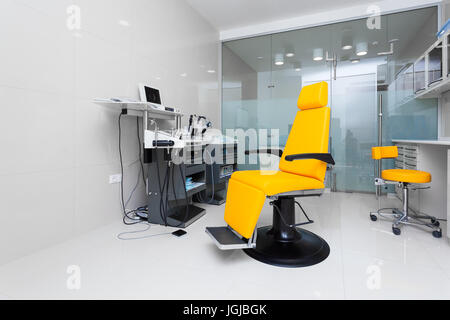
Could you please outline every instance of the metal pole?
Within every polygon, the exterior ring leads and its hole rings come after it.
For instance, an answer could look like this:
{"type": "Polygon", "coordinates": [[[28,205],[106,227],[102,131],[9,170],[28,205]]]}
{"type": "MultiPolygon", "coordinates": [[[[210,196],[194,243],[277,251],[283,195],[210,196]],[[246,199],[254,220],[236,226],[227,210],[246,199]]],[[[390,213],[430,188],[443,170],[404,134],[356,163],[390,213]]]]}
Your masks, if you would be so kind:
{"type": "MultiPolygon", "coordinates": [[[[381,93],[380,93],[379,97],[378,116],[378,146],[382,146],[383,145],[382,136],[383,129],[382,125],[383,121],[383,97],[381,93]]],[[[381,177],[382,169],[382,160],[380,159],[381,160],[377,160],[377,177],[379,178],[381,177]]],[[[377,199],[381,194],[381,186],[377,184],[376,189],[376,193],[377,199]]]]}
{"type": "Polygon", "coordinates": [[[383,97],[381,93],[379,97],[379,101],[378,122],[378,146],[382,146],[382,134],[383,108],[383,97]]]}

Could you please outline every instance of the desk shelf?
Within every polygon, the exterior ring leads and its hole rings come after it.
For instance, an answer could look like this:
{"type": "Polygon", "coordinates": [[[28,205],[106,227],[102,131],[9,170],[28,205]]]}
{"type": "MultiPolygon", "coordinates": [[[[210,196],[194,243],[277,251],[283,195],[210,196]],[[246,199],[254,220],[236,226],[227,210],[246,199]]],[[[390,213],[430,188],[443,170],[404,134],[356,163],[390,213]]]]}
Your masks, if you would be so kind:
{"type": "Polygon", "coordinates": [[[204,182],[198,182],[193,184],[195,185],[195,186],[189,189],[186,188],[186,192],[188,197],[191,197],[196,194],[200,192],[205,190],[206,188],[206,183],[204,182]]]}
{"type": "Polygon", "coordinates": [[[447,80],[442,80],[439,82],[431,85],[425,90],[416,94],[416,98],[421,99],[435,98],[439,98],[442,94],[450,90],[450,78],[445,79],[447,80]]]}
{"type": "Polygon", "coordinates": [[[112,109],[120,111],[125,110],[132,116],[144,117],[144,112],[148,112],[148,118],[156,119],[169,120],[174,120],[178,117],[182,117],[184,115],[181,113],[155,109],[150,103],[144,102],[118,102],[110,101],[107,99],[94,99],[93,102],[99,105],[112,109]]]}

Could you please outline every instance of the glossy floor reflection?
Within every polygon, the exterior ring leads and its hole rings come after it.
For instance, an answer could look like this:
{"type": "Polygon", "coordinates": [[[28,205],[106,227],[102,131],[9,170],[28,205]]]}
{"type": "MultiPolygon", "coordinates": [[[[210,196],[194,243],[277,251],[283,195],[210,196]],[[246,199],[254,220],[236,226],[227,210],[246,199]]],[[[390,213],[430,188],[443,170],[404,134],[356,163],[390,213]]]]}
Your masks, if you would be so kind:
{"type": "MultiPolygon", "coordinates": [[[[316,223],[306,228],[327,239],[332,252],[327,260],[316,266],[300,269],[284,269],[263,264],[251,259],[241,251],[219,251],[204,231],[205,226],[223,225],[223,207],[207,206],[207,215],[190,227],[187,235],[182,238],[166,235],[136,241],[121,241],[116,238],[117,234],[126,230],[136,230],[143,227],[126,227],[117,221],[72,240],[4,265],[0,267],[0,299],[178,299],[450,299],[450,246],[447,238],[435,239],[430,234],[417,229],[403,227],[402,236],[392,235],[390,223],[385,221],[371,222],[367,213],[378,207],[373,195],[334,193],[322,197],[303,200],[304,207],[316,223]],[[76,266],[72,273],[68,273],[69,266],[76,266]],[[74,271],[79,270],[79,279],[74,271]]],[[[266,206],[260,220],[261,225],[271,223],[271,208],[266,206]]],[[[155,225],[148,234],[172,231],[155,225]]],[[[395,200],[384,200],[383,205],[400,204],[395,200]]],[[[446,234],[446,224],[443,222],[443,233],[446,234]]]]}

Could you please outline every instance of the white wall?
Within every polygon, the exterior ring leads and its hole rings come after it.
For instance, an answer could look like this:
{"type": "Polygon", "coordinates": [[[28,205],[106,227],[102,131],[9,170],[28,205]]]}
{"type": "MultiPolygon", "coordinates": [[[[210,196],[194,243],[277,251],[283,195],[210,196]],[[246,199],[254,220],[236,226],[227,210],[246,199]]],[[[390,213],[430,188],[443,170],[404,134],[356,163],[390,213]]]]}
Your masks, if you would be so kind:
{"type": "MultiPolygon", "coordinates": [[[[117,113],[91,103],[93,97],[128,96],[138,98],[137,85],[141,81],[157,86],[163,91],[164,105],[180,107],[186,113],[206,114],[219,127],[219,113],[218,73],[207,73],[208,69],[218,70],[219,34],[183,0],[0,0],[0,7],[0,99],[2,113],[0,119],[0,197],[1,201],[0,222],[0,263],[6,262],[121,218],[119,185],[109,185],[109,175],[119,172],[117,113]],[[81,31],[68,31],[66,8],[74,3],[81,8],[81,31]]],[[[136,181],[139,166],[136,162],[138,153],[135,118],[123,119],[123,131],[126,196],[136,181]]],[[[131,206],[144,203],[142,184],[131,206]]]]}

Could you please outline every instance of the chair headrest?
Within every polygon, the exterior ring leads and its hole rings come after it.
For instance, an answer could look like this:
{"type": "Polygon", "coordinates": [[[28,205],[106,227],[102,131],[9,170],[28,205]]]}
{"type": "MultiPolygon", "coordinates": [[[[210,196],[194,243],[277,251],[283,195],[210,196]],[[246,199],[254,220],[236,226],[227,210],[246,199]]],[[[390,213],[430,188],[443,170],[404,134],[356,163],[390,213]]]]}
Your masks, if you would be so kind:
{"type": "Polygon", "coordinates": [[[304,110],[319,108],[324,107],[328,104],[328,82],[320,82],[315,84],[309,85],[302,88],[298,101],[298,105],[299,109],[304,110]]]}

